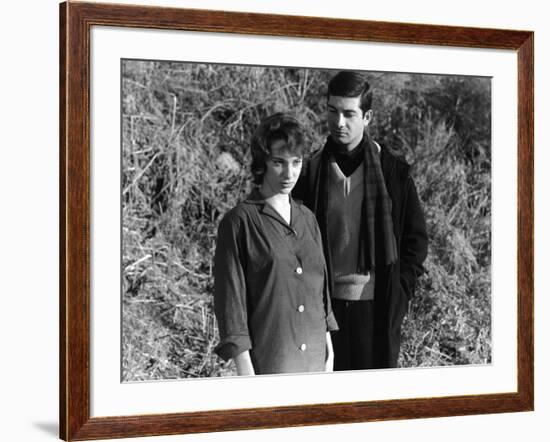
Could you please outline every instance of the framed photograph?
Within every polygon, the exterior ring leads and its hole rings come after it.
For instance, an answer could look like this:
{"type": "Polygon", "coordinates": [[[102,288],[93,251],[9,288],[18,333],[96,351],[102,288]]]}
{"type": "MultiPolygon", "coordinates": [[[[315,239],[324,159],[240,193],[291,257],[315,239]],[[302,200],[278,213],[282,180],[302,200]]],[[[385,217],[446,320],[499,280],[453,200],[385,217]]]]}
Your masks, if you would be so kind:
{"type": "MultiPolygon", "coordinates": [[[[77,2],[60,4],[60,437],[68,441],[525,411],[534,408],[533,197],[534,131],[533,32],[77,2]],[[321,287],[326,296],[320,342],[311,337],[319,322],[318,314],[294,349],[273,356],[285,333],[270,307],[244,323],[249,335],[232,334],[219,274],[232,260],[223,245],[226,214],[245,200],[253,206],[265,180],[273,185],[276,168],[255,169],[254,145],[265,122],[283,116],[300,127],[300,161],[294,180],[287,177],[278,193],[291,194],[317,215],[319,236],[321,287]],[[342,147],[354,120],[349,105],[356,96],[332,91],[341,75],[366,81],[369,98],[358,127],[382,173],[359,168],[389,201],[389,217],[398,209],[387,170],[401,169],[409,181],[407,205],[422,220],[394,230],[398,245],[398,310],[382,309],[380,275],[362,271],[361,301],[373,302],[373,359],[361,366],[341,366],[342,319],[339,303],[350,305],[338,265],[348,258],[331,246],[345,225],[321,218],[300,187],[317,156],[335,142],[342,147]],[[408,265],[401,256],[413,254],[402,245],[415,232],[410,248],[418,247],[418,263],[408,265]],[[235,355],[245,350],[257,375],[237,376],[246,372],[235,355]],[[301,363],[310,352],[316,364],[301,363]],[[334,313],[340,332],[330,326],[334,313]]],[[[292,275],[270,275],[283,281],[307,277],[313,253],[300,243],[299,262],[292,275]]],[[[369,243],[358,238],[353,267],[368,267],[369,243]]],[[[249,231],[246,235],[250,266],[265,267],[249,231]]],[[[394,237],[374,215],[377,244],[394,237]]],[[[294,313],[300,321],[309,313],[310,304],[297,302],[294,313]]],[[[334,179],[329,165],[316,174],[319,183],[334,179]]],[[[243,309],[251,315],[256,303],[248,294],[243,309]]],[[[388,245],[388,268],[396,268],[388,245]]],[[[364,190],[363,206],[368,207],[370,190],[364,190]]],[[[292,224],[301,204],[292,207],[292,224]]]]}

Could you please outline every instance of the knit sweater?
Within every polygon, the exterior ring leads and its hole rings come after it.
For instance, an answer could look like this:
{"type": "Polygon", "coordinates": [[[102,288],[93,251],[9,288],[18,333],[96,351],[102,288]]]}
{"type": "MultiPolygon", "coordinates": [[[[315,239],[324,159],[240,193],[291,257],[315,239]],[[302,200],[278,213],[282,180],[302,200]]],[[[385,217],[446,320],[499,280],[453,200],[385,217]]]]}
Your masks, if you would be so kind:
{"type": "Polygon", "coordinates": [[[334,289],[331,297],[337,299],[354,301],[361,300],[372,300],[374,296],[374,273],[361,274],[357,272],[358,264],[360,240],[360,228],[362,207],[364,196],[364,167],[359,167],[347,178],[335,161],[331,158],[329,169],[328,224],[328,236],[332,255],[334,278],[334,289]]]}

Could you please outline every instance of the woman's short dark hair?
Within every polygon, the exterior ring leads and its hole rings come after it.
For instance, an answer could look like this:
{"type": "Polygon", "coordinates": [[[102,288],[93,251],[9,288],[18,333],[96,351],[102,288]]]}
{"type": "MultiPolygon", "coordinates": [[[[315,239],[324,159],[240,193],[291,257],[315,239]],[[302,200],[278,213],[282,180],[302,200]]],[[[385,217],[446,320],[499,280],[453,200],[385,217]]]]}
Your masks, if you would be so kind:
{"type": "Polygon", "coordinates": [[[371,109],[372,105],[372,91],[369,84],[364,76],[358,72],[350,71],[340,71],[329,81],[327,95],[328,100],[330,96],[353,97],[360,97],[359,107],[364,113],[371,109]]]}
{"type": "Polygon", "coordinates": [[[298,120],[288,113],[278,112],[263,119],[252,136],[251,145],[251,157],[252,155],[251,170],[254,184],[261,185],[266,169],[266,163],[271,153],[271,147],[275,141],[284,141],[284,150],[297,156],[302,157],[306,150],[306,140],[304,132],[298,120]]]}

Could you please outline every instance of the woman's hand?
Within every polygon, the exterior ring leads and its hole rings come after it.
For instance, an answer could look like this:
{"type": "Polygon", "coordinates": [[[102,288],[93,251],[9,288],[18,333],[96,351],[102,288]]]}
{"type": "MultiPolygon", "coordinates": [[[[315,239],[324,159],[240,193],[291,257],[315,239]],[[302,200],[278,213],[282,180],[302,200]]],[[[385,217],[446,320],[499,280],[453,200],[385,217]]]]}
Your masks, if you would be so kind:
{"type": "Polygon", "coordinates": [[[255,375],[254,368],[251,359],[249,350],[246,350],[235,357],[234,360],[237,370],[237,374],[240,376],[248,376],[255,375]]]}
{"type": "Polygon", "coordinates": [[[334,359],[334,355],[332,343],[331,336],[330,332],[326,331],[326,352],[325,371],[327,372],[331,372],[333,371],[334,359]]]}

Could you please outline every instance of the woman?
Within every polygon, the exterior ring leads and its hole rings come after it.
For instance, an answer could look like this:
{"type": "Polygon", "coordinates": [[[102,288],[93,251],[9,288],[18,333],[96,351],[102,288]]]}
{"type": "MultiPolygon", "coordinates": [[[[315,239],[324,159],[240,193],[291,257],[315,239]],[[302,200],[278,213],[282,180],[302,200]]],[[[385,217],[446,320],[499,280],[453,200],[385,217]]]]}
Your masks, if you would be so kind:
{"type": "Polygon", "coordinates": [[[290,194],[300,175],[305,144],[304,134],[297,120],[287,114],[277,113],[263,120],[253,136],[251,144],[252,163],[251,167],[255,188],[248,198],[227,213],[220,222],[215,257],[215,309],[220,335],[220,342],[216,349],[217,354],[225,360],[234,359],[238,375],[332,371],[333,357],[330,331],[338,329],[331,310],[326,277],[326,270],[319,230],[313,214],[304,206],[292,200],[290,194]]]}

